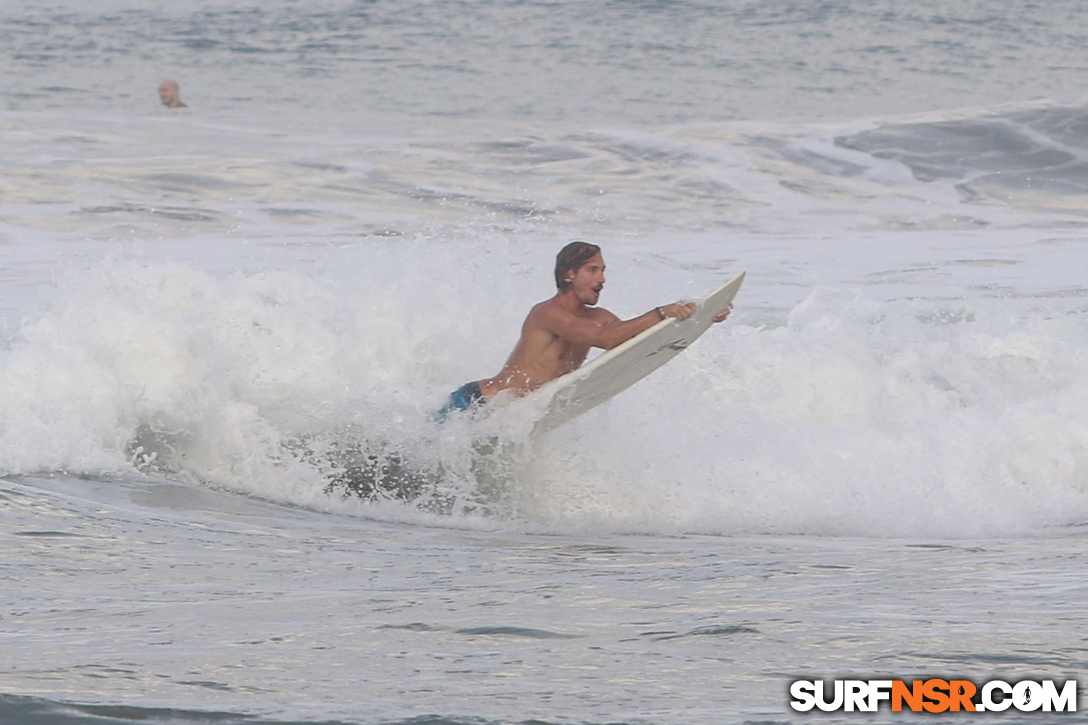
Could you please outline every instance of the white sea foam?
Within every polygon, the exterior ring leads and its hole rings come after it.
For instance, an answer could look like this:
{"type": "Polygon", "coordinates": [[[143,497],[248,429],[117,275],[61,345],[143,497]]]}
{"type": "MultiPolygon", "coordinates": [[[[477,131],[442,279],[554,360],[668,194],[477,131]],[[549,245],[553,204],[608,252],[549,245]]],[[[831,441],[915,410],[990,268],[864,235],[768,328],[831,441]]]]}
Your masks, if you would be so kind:
{"type": "Polygon", "coordinates": [[[1022,320],[910,302],[879,304],[854,294],[821,289],[792,312],[787,325],[771,330],[736,324],[730,332],[703,342],[687,356],[634,393],[558,434],[539,468],[555,499],[537,500],[549,514],[589,522],[620,520],[626,525],[724,532],[748,532],[979,536],[1021,533],[1085,521],[1085,423],[1082,413],[1088,392],[1077,372],[1083,363],[1084,320],[1032,318],[1022,320]],[[579,499],[587,487],[593,492],[585,505],[579,499]]]}
{"type": "MultiPolygon", "coordinates": [[[[672,365],[606,406],[512,457],[514,514],[538,525],[657,531],[991,535],[1083,522],[1087,390],[1080,376],[1088,333],[1081,315],[1007,309],[978,300],[878,300],[855,290],[817,288],[775,325],[751,324],[774,313],[744,309],[744,296],[761,297],[758,278],[741,295],[733,320],[712,332],[672,365]]],[[[546,267],[533,270],[534,283],[495,271],[512,266],[508,253],[481,258],[438,245],[420,259],[410,243],[376,242],[338,255],[321,273],[270,272],[216,277],[186,265],[126,258],[101,262],[61,283],[46,309],[26,324],[0,362],[3,366],[2,468],[6,474],[58,469],[101,474],[153,463],[175,474],[289,503],[324,505],[327,476],[313,458],[299,458],[298,443],[352,435],[445,468],[459,497],[471,497],[477,484],[463,456],[480,433],[455,425],[438,433],[428,418],[453,386],[497,369],[534,294],[545,295],[546,267]],[[404,289],[408,278],[429,282],[404,289]]],[[[662,297],[669,289],[654,271],[625,272],[625,285],[662,297]]],[[[505,433],[495,422],[485,434],[505,433]]],[[[621,251],[616,265],[632,264],[621,251]]]]}

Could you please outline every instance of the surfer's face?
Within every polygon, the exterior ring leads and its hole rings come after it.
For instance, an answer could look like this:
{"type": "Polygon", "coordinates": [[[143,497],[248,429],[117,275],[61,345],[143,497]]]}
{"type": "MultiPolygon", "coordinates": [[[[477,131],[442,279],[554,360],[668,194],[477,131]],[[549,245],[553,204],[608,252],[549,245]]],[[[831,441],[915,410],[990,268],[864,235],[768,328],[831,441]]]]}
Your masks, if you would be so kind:
{"type": "Polygon", "coordinates": [[[572,273],[573,276],[569,278],[571,285],[577,299],[583,304],[591,306],[596,305],[605,282],[605,265],[601,254],[597,254],[572,273]]]}

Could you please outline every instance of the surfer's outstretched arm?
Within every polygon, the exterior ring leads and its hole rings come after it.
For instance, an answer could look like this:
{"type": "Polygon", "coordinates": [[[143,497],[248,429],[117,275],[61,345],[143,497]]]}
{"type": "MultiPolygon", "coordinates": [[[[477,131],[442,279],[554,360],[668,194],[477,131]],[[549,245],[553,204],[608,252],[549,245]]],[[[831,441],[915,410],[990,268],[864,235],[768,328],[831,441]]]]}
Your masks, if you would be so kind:
{"type": "Polygon", "coordinates": [[[598,308],[591,310],[588,316],[578,315],[558,305],[541,304],[531,314],[537,318],[533,322],[557,337],[577,344],[606,349],[611,349],[667,318],[687,319],[696,309],[693,303],[674,303],[653,309],[636,318],[621,320],[609,311],[598,308]]]}

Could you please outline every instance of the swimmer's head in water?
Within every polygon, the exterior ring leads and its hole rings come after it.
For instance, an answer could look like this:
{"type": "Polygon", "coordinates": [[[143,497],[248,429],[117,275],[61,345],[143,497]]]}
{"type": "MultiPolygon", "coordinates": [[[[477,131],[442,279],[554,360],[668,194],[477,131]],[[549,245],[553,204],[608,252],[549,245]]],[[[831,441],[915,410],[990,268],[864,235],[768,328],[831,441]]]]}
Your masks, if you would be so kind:
{"type": "Polygon", "coordinates": [[[178,84],[173,79],[167,79],[162,82],[159,87],[159,93],[161,102],[169,108],[173,108],[184,107],[185,104],[181,103],[180,96],[180,90],[178,84]]]}

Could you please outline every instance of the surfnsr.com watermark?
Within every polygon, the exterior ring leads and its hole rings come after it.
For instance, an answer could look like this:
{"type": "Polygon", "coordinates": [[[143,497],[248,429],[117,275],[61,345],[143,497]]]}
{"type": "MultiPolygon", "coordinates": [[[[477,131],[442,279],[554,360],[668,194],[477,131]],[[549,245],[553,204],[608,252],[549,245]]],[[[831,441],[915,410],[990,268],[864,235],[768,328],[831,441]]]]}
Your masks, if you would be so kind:
{"type": "Polygon", "coordinates": [[[979,686],[966,679],[938,679],[914,680],[909,683],[899,680],[834,680],[832,688],[827,688],[822,680],[796,680],[790,685],[791,708],[805,713],[816,708],[823,711],[877,712],[882,702],[888,702],[893,713],[905,709],[916,712],[1001,712],[1011,708],[1023,712],[1075,712],[1077,708],[1077,682],[1069,678],[1060,685],[1054,680],[1025,680],[1013,683],[994,679],[979,686]]]}

